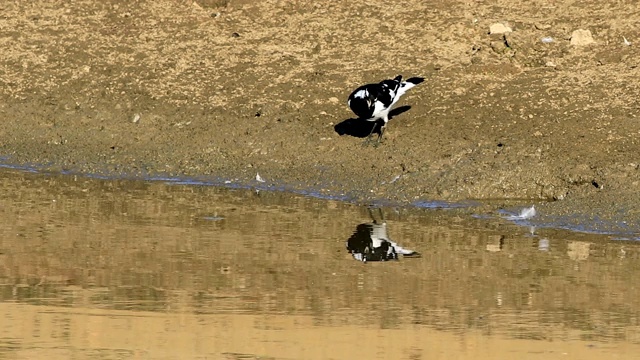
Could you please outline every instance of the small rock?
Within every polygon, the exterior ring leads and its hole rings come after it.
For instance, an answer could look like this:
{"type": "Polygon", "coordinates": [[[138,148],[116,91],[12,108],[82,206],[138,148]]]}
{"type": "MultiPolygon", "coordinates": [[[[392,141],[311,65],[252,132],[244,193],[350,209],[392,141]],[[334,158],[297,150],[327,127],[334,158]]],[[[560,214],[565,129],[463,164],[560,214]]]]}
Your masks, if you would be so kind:
{"type": "Polygon", "coordinates": [[[584,46],[589,45],[595,42],[590,31],[582,29],[578,29],[578,30],[573,31],[571,37],[570,44],[574,46],[584,46]]]}
{"type": "Polygon", "coordinates": [[[490,42],[490,46],[492,50],[496,53],[500,54],[504,52],[507,48],[508,47],[506,42],[503,37],[502,39],[493,41],[490,42]]]}
{"type": "Polygon", "coordinates": [[[490,34],[504,34],[509,33],[513,31],[512,28],[502,23],[495,23],[491,25],[490,24],[489,33],[490,34]]]}
{"type": "Polygon", "coordinates": [[[335,104],[337,104],[341,101],[336,97],[331,97],[328,99],[330,103],[335,104]]]}
{"type": "Polygon", "coordinates": [[[132,120],[133,123],[138,123],[140,121],[141,117],[141,115],[139,114],[135,114],[132,120]]]}

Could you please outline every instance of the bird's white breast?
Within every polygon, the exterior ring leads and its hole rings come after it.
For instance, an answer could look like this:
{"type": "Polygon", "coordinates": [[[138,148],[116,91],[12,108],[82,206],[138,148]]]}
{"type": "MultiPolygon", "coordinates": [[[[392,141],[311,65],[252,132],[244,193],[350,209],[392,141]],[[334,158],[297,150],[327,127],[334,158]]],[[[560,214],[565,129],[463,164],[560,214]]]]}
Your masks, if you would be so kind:
{"type": "Polygon", "coordinates": [[[371,238],[373,247],[376,248],[381,246],[383,241],[387,241],[389,240],[387,235],[386,224],[387,223],[382,223],[384,224],[373,224],[371,234],[371,238]]]}
{"type": "Polygon", "coordinates": [[[374,121],[377,119],[381,118],[385,118],[385,115],[390,111],[390,107],[385,107],[383,103],[379,101],[375,101],[373,114],[370,120],[370,121],[374,121]]]}

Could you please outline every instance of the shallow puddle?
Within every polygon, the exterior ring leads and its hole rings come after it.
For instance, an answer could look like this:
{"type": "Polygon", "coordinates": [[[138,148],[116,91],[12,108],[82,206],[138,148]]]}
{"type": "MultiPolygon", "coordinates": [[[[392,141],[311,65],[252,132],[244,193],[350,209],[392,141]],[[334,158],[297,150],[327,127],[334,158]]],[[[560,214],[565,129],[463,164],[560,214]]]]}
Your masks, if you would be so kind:
{"type": "Polygon", "coordinates": [[[369,209],[343,202],[317,199],[272,192],[125,180],[102,180],[73,176],[47,175],[3,169],[0,178],[0,359],[493,359],[634,359],[640,357],[640,249],[635,242],[613,240],[609,237],[546,229],[531,231],[499,219],[473,218],[468,209],[385,209],[371,212],[381,225],[383,216],[389,236],[404,248],[418,251],[421,257],[401,257],[396,261],[363,263],[347,251],[345,244],[361,224],[371,224],[369,209]]]}

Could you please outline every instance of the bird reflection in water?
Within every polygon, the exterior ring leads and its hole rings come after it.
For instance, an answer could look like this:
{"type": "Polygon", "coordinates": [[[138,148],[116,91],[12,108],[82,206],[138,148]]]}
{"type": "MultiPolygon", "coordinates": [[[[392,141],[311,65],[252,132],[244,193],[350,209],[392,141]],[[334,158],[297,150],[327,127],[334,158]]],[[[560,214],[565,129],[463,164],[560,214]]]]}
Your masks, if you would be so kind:
{"type": "Polygon", "coordinates": [[[346,243],[347,250],[351,253],[354,259],[362,262],[373,261],[380,261],[397,260],[399,255],[406,257],[420,257],[419,253],[415,251],[401,247],[395,242],[390,239],[387,233],[387,225],[384,219],[382,209],[378,207],[380,222],[376,219],[371,208],[367,208],[371,217],[372,222],[357,225],[356,230],[346,243]]]}

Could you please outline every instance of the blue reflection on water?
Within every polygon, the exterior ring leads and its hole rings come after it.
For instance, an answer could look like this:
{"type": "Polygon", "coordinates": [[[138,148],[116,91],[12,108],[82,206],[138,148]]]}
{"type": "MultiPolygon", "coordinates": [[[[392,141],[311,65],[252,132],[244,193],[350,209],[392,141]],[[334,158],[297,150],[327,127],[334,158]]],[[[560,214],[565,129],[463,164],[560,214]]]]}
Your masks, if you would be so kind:
{"type": "MultiPolygon", "coordinates": [[[[5,157],[0,157],[0,168],[12,169],[34,173],[75,175],[104,180],[128,180],[157,181],[175,185],[200,186],[213,186],[234,189],[253,189],[257,191],[269,191],[286,192],[321,199],[357,203],[358,196],[349,192],[337,194],[324,190],[309,188],[301,188],[279,184],[273,184],[254,181],[244,182],[238,179],[228,179],[217,177],[187,177],[164,175],[149,175],[142,171],[134,173],[122,173],[118,175],[98,173],[82,173],[65,169],[53,171],[46,170],[53,164],[27,164],[19,165],[8,163],[9,159],[5,157]]],[[[605,235],[615,235],[618,240],[640,240],[638,233],[624,221],[608,221],[596,216],[591,217],[582,215],[560,216],[555,217],[540,215],[527,219],[520,219],[512,216],[517,213],[506,210],[499,210],[502,219],[511,215],[511,219],[504,219],[520,226],[543,228],[550,228],[605,235]]],[[[425,209],[452,209],[471,208],[482,204],[477,201],[468,201],[456,202],[419,200],[411,203],[410,206],[425,209]]],[[[366,202],[368,205],[378,207],[402,207],[402,205],[386,199],[377,199],[366,202]]],[[[472,214],[471,216],[478,219],[490,219],[495,217],[488,214],[472,214]]],[[[207,219],[215,221],[222,219],[207,219]]]]}

